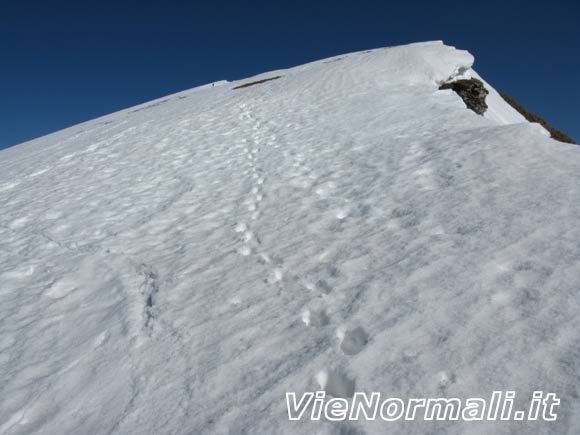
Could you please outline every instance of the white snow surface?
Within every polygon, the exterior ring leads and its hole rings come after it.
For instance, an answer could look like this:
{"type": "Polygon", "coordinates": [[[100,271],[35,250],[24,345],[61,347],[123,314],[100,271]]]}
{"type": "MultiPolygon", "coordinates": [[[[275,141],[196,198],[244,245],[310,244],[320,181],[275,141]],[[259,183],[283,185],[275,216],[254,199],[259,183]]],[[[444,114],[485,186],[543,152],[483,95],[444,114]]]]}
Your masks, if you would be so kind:
{"type": "Polygon", "coordinates": [[[489,117],[476,116],[452,91],[438,91],[440,83],[472,73],[473,56],[437,41],[349,54],[236,82],[218,82],[103,117],[0,152],[0,434],[8,434],[457,434],[580,434],[580,147],[554,141],[520,117],[502,100],[491,98],[489,117]],[[522,409],[535,389],[555,393],[562,399],[557,422],[371,422],[287,421],[285,392],[315,391],[325,384],[348,397],[354,391],[382,393],[384,397],[489,397],[493,390],[515,390],[522,409]],[[235,91],[234,86],[277,75],[281,78],[235,91]]]}

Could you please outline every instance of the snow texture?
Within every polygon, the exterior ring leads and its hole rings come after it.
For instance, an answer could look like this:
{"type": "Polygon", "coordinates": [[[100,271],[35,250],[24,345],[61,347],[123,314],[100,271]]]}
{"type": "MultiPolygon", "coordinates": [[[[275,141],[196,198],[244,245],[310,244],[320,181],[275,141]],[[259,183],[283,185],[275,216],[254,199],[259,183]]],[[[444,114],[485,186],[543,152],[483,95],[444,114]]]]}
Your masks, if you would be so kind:
{"type": "Polygon", "coordinates": [[[0,434],[21,434],[401,434],[580,433],[580,147],[552,141],[508,106],[487,83],[490,109],[484,118],[467,109],[455,92],[438,90],[440,83],[473,75],[473,56],[437,41],[349,54],[232,83],[216,82],[100,118],[0,152],[0,434]],[[386,397],[490,397],[492,390],[515,390],[524,405],[535,389],[557,393],[562,399],[557,422],[369,422],[287,421],[285,393],[319,390],[349,398],[354,391],[380,392],[386,397]],[[278,75],[282,78],[235,91],[234,86],[278,75]]]}

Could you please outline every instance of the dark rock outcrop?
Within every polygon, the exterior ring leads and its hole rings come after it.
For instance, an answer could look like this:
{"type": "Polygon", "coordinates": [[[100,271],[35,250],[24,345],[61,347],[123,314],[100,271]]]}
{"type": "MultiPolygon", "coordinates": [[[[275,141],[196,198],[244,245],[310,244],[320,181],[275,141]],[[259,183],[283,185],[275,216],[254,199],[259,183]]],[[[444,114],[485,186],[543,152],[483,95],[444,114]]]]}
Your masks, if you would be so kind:
{"type": "Polygon", "coordinates": [[[552,138],[561,142],[576,144],[576,142],[570,137],[558,130],[553,127],[546,121],[542,118],[530,112],[519,103],[511,97],[503,93],[500,93],[501,97],[516,110],[526,118],[530,122],[535,122],[541,124],[550,134],[552,138]]]}
{"type": "Polygon", "coordinates": [[[463,100],[468,108],[480,115],[484,114],[488,107],[485,100],[489,92],[485,88],[482,82],[474,77],[470,79],[463,79],[441,85],[439,89],[450,89],[456,92],[463,100]]]}
{"type": "Polygon", "coordinates": [[[232,89],[239,89],[248,87],[264,83],[269,81],[278,79],[282,77],[283,76],[276,76],[274,77],[268,78],[252,82],[243,84],[235,87],[232,89]]]}

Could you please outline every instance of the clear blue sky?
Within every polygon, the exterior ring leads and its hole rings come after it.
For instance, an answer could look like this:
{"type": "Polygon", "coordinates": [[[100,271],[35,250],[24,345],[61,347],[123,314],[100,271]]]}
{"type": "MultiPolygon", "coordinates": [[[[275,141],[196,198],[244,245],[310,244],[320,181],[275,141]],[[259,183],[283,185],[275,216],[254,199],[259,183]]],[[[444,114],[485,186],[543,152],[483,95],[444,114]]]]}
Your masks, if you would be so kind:
{"type": "Polygon", "coordinates": [[[575,139],[580,141],[580,7],[576,0],[535,3],[531,1],[409,1],[321,0],[212,2],[163,0],[164,1],[33,1],[4,2],[0,11],[0,149],[124,108],[168,94],[220,79],[238,79],[269,70],[291,66],[341,53],[426,40],[440,40],[471,52],[476,58],[476,70],[499,90],[507,93],[575,139]]]}

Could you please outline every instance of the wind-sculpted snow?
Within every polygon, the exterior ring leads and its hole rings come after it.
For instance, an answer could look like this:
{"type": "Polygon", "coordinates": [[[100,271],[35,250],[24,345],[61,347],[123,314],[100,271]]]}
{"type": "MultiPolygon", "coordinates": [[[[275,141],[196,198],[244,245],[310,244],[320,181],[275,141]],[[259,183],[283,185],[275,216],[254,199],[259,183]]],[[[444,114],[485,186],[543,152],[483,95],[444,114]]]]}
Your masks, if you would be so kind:
{"type": "Polygon", "coordinates": [[[537,126],[522,122],[502,99],[488,100],[490,118],[475,115],[452,91],[438,91],[440,82],[473,74],[471,54],[435,42],[355,53],[233,83],[220,82],[107,116],[1,152],[0,161],[0,434],[269,434],[578,433],[580,426],[580,244],[580,148],[550,140],[537,126]],[[562,399],[557,422],[372,422],[288,421],[284,393],[320,390],[349,398],[355,391],[380,392],[388,397],[488,397],[494,390],[515,390],[523,402],[536,390],[555,392],[562,399]],[[237,85],[279,75],[279,79],[236,90],[237,85]]]}

